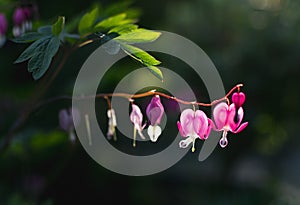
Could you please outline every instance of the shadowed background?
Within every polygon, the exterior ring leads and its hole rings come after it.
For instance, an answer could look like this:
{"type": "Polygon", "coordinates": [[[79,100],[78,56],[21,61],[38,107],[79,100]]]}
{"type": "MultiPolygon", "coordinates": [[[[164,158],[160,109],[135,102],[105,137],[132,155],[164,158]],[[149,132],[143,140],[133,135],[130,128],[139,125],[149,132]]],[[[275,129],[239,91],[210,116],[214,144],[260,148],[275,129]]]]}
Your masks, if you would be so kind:
{"type": "MultiPolygon", "coordinates": [[[[245,114],[244,120],[249,122],[248,126],[240,135],[229,134],[229,146],[224,149],[217,147],[211,156],[203,162],[198,162],[198,154],[203,142],[198,141],[195,154],[190,152],[178,163],[162,173],[144,177],[133,177],[118,175],[103,168],[90,158],[78,141],[73,146],[68,139],[68,135],[59,129],[57,116],[60,109],[69,107],[71,102],[67,100],[52,103],[41,108],[30,117],[23,128],[15,137],[10,147],[0,155],[0,204],[101,204],[105,203],[160,204],[182,203],[191,204],[265,204],[275,205],[288,204],[294,205],[300,204],[300,155],[298,133],[300,104],[299,87],[299,43],[300,3],[296,0],[193,0],[185,1],[181,0],[147,1],[142,0],[132,4],[142,11],[139,23],[141,27],[157,30],[165,30],[179,34],[198,44],[208,55],[216,66],[223,80],[226,91],[236,84],[241,82],[245,85],[242,91],[246,93],[245,114]]],[[[26,46],[7,42],[0,52],[0,140],[15,120],[37,84],[27,71],[26,64],[12,65],[14,61],[26,46]]],[[[82,64],[97,45],[89,45],[77,51],[69,59],[63,70],[51,86],[44,98],[67,94],[71,94],[75,77],[82,64]]],[[[131,145],[131,141],[120,136],[118,142],[111,142],[114,146],[129,153],[142,154],[154,152],[166,146],[177,133],[176,120],[179,116],[177,105],[170,105],[167,100],[162,100],[165,106],[175,107],[168,114],[173,123],[164,132],[157,144],[149,143],[139,144],[135,150],[131,145]]],[[[67,19],[88,9],[96,1],[37,1],[40,19],[52,21],[59,15],[65,15],[67,19]]],[[[152,53],[167,67],[179,73],[190,84],[199,100],[206,102],[208,98],[204,85],[185,64],[174,58],[157,53],[152,53]]],[[[129,72],[141,66],[128,58],[113,66],[98,91],[111,92],[118,81],[129,72]]],[[[106,102],[100,99],[97,106],[101,126],[106,133],[106,102]]],[[[150,98],[138,101],[140,107],[145,108],[150,98]]],[[[105,6],[111,1],[102,1],[105,6]]]]}

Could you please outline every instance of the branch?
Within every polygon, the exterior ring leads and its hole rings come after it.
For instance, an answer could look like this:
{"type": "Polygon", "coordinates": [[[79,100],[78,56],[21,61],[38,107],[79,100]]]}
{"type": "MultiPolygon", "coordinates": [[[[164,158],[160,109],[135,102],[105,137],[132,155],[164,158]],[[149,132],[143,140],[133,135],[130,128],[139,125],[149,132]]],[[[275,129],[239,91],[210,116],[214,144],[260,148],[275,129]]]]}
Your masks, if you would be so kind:
{"type": "MultiPolygon", "coordinates": [[[[62,59],[59,63],[55,71],[48,77],[47,75],[41,82],[40,80],[39,86],[35,89],[34,94],[30,99],[27,106],[25,106],[25,108],[21,113],[17,119],[8,131],[6,135],[4,135],[2,144],[0,144],[0,152],[4,152],[9,146],[12,140],[15,135],[21,128],[24,124],[30,115],[34,111],[42,105],[39,103],[37,103],[43,95],[48,89],[52,83],[53,81],[62,69],[68,58],[71,54],[76,48],[77,47],[73,47],[73,48],[65,52],[62,59]]],[[[53,62],[51,66],[55,66],[56,62],[58,59],[58,57],[56,57],[55,62],[53,62]]]]}

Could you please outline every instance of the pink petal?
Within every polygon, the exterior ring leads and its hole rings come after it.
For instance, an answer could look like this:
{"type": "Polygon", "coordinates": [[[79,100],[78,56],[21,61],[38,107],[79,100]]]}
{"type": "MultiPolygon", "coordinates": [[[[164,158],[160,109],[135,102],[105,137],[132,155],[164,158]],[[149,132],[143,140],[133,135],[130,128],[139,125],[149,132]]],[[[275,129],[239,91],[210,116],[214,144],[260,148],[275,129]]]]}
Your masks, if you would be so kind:
{"type": "Polygon", "coordinates": [[[179,121],[178,120],[177,125],[178,129],[181,135],[181,136],[186,137],[186,135],[182,128],[182,127],[179,121]]]}
{"type": "Polygon", "coordinates": [[[160,99],[159,95],[155,95],[151,100],[151,101],[147,107],[146,110],[146,114],[152,126],[156,125],[160,123],[164,112],[164,108],[160,100],[160,99]]]}
{"type": "Polygon", "coordinates": [[[235,120],[236,112],[235,105],[232,103],[229,107],[228,112],[228,116],[227,120],[226,125],[229,125],[230,129],[230,131],[232,131],[236,130],[237,126],[238,128],[239,123],[236,123],[235,120]]]}
{"type": "Polygon", "coordinates": [[[244,122],[246,123],[241,124],[240,128],[239,126],[237,130],[233,131],[233,133],[238,133],[245,129],[247,127],[248,123],[249,122],[244,122]]]}
{"type": "Polygon", "coordinates": [[[193,124],[193,126],[194,130],[201,139],[203,139],[207,131],[208,126],[208,122],[206,114],[202,111],[201,110],[197,110],[195,113],[195,118],[193,124]]]}
{"type": "Polygon", "coordinates": [[[217,104],[214,109],[213,111],[213,115],[216,126],[217,129],[220,130],[225,126],[227,119],[228,113],[227,115],[228,105],[226,103],[222,102],[218,104],[217,104]]]}
{"type": "Polygon", "coordinates": [[[142,125],[143,116],[140,109],[137,105],[133,104],[132,105],[132,111],[130,115],[130,118],[131,122],[135,124],[135,126],[141,127],[142,125]]]}
{"type": "Polygon", "coordinates": [[[238,109],[240,107],[244,104],[245,100],[245,94],[242,92],[235,92],[232,96],[232,101],[238,109]]]}
{"type": "Polygon", "coordinates": [[[210,134],[211,130],[212,128],[213,130],[214,125],[212,120],[208,118],[208,126],[205,134],[203,138],[204,140],[208,138],[210,134]]]}
{"type": "Polygon", "coordinates": [[[20,8],[16,8],[16,10],[14,12],[13,16],[13,20],[15,25],[19,25],[20,26],[24,21],[26,17],[25,16],[23,9],[19,7],[20,8]]]}
{"type": "Polygon", "coordinates": [[[1,34],[4,35],[6,33],[7,29],[7,22],[6,18],[4,14],[0,13],[0,36],[1,34]]]}
{"type": "Polygon", "coordinates": [[[194,120],[194,114],[195,112],[191,109],[188,109],[184,110],[181,114],[180,118],[180,122],[182,127],[183,133],[185,133],[186,136],[189,136],[193,134],[194,132],[194,128],[193,124],[194,120]]]}

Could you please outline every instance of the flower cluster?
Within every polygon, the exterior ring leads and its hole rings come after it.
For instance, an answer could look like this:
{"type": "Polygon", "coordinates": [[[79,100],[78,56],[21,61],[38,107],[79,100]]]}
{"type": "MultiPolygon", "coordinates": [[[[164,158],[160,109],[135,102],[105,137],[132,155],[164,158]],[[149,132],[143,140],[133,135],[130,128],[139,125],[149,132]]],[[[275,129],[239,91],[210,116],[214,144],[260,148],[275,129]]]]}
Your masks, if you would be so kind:
{"type": "MultiPolygon", "coordinates": [[[[162,131],[159,125],[163,116],[164,110],[164,108],[160,100],[160,96],[159,95],[155,95],[147,107],[146,112],[149,121],[149,125],[147,131],[149,137],[152,142],[156,142],[159,136],[161,135],[162,131]]],[[[146,139],[143,133],[141,132],[145,129],[146,123],[143,124],[143,115],[140,109],[136,104],[132,104],[132,110],[130,115],[130,119],[134,126],[133,137],[133,145],[135,148],[136,144],[136,140],[137,132],[141,139],[146,139]]],[[[114,110],[110,108],[107,113],[108,117],[108,130],[107,135],[108,139],[111,139],[113,135],[115,140],[116,138],[115,128],[117,124],[116,117],[114,110]]]]}
{"type": "MultiPolygon", "coordinates": [[[[244,113],[242,106],[245,101],[245,94],[239,91],[232,94],[232,103],[230,103],[227,96],[217,102],[205,106],[210,106],[215,105],[213,112],[213,119],[208,118],[202,110],[185,109],[180,115],[180,119],[177,124],[180,133],[185,139],[181,140],[179,144],[179,148],[185,148],[192,144],[192,152],[195,152],[195,143],[196,139],[206,140],[209,137],[211,130],[223,132],[222,137],[219,142],[219,143],[222,148],[226,147],[228,143],[227,136],[228,132],[237,133],[241,132],[248,124],[248,122],[241,123],[243,119],[244,113]],[[224,101],[227,100],[227,103],[220,101],[224,101]]],[[[148,125],[147,132],[150,139],[153,143],[157,141],[162,132],[160,125],[164,112],[164,108],[161,102],[159,95],[154,95],[151,100],[146,109],[146,114],[148,119],[148,125]]],[[[136,147],[136,142],[137,132],[141,139],[145,139],[143,131],[147,124],[147,123],[143,123],[143,115],[140,109],[136,104],[132,103],[132,110],[130,116],[130,121],[134,124],[133,137],[133,146],[136,147]]],[[[108,118],[108,130],[107,135],[109,139],[113,136],[116,140],[115,128],[117,124],[116,121],[116,116],[114,111],[111,107],[107,112],[108,118]]]]}
{"type": "Polygon", "coordinates": [[[244,112],[242,106],[245,101],[245,94],[241,92],[235,92],[232,96],[232,104],[221,102],[214,107],[213,113],[213,117],[214,121],[208,118],[204,112],[200,110],[195,111],[191,109],[187,109],[183,111],[180,117],[180,121],[177,123],[180,134],[188,139],[181,140],[179,144],[180,148],[186,148],[189,144],[193,143],[192,150],[194,153],[195,149],[195,140],[199,138],[199,139],[204,140],[208,138],[210,133],[212,129],[216,131],[222,131],[223,133],[219,143],[222,148],[226,147],[228,143],[227,136],[228,132],[237,133],[241,132],[248,124],[247,122],[241,124],[243,118],[244,112]]]}
{"type": "MultiPolygon", "coordinates": [[[[12,19],[14,24],[13,27],[12,32],[14,37],[18,37],[24,33],[31,30],[32,28],[32,20],[34,15],[37,11],[37,9],[35,5],[26,5],[28,6],[17,7],[13,13],[12,19]]],[[[0,47],[1,47],[5,44],[6,40],[6,34],[8,27],[8,22],[6,17],[5,14],[0,12],[0,47]]]]}

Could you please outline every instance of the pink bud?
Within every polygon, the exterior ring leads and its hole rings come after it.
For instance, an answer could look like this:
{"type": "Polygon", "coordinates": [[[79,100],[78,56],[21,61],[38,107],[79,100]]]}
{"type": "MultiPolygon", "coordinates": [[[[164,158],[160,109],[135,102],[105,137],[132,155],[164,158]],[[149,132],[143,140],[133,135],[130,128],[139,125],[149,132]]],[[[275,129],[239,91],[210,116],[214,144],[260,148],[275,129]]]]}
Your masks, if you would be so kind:
{"type": "Polygon", "coordinates": [[[31,16],[32,13],[30,7],[24,7],[23,10],[24,16],[26,20],[30,20],[30,19],[32,15],[31,16]]]}
{"type": "Polygon", "coordinates": [[[13,20],[15,25],[20,26],[26,19],[25,13],[23,9],[19,7],[17,8],[16,9],[13,15],[13,20]]]}
{"type": "Polygon", "coordinates": [[[7,22],[6,18],[4,14],[0,13],[0,35],[4,35],[6,33],[7,29],[7,22]]]}
{"type": "Polygon", "coordinates": [[[151,101],[147,107],[146,112],[146,113],[151,125],[153,126],[158,124],[160,123],[164,112],[164,108],[160,100],[160,99],[159,95],[155,95],[151,100],[151,101]]]}
{"type": "Polygon", "coordinates": [[[233,93],[232,97],[232,101],[238,109],[240,107],[244,104],[245,100],[245,94],[242,92],[236,92],[234,93],[233,93]]]}

